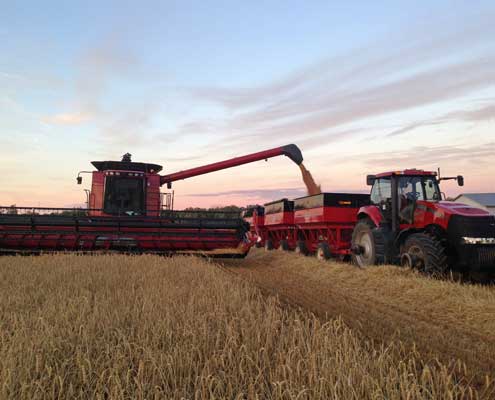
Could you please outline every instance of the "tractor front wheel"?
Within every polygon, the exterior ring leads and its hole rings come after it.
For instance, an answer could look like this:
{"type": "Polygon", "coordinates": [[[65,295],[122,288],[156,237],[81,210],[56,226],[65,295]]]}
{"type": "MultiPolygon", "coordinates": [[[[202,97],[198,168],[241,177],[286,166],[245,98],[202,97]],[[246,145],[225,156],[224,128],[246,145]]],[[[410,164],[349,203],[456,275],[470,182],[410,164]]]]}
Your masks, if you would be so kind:
{"type": "Polygon", "coordinates": [[[358,222],[354,228],[352,236],[352,241],[351,248],[353,253],[352,256],[353,262],[360,267],[363,268],[374,265],[383,264],[385,257],[385,241],[382,233],[379,232],[374,224],[371,220],[366,218],[358,222]]]}
{"type": "Polygon", "coordinates": [[[409,236],[405,242],[400,257],[402,266],[416,269],[429,275],[438,276],[444,275],[448,268],[447,257],[443,246],[437,238],[424,233],[416,233],[409,236]]]}

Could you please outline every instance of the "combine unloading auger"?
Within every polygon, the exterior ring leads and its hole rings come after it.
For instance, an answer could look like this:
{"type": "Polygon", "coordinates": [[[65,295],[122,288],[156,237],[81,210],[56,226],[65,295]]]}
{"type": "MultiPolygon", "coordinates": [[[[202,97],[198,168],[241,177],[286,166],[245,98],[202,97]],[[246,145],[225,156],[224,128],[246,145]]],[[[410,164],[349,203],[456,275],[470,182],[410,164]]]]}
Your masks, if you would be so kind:
{"type": "MultiPolygon", "coordinates": [[[[280,147],[165,175],[158,175],[163,167],[156,164],[132,162],[129,153],[120,161],[97,161],[91,162],[97,170],[92,172],[92,185],[88,197],[88,209],[76,211],[44,208],[0,207],[0,254],[21,252],[34,253],[60,251],[78,251],[82,252],[109,251],[157,254],[198,252],[219,256],[244,256],[252,244],[247,238],[249,227],[237,213],[223,213],[215,215],[203,212],[191,212],[163,210],[160,187],[165,184],[170,187],[172,182],[269,158],[285,155],[299,166],[303,160],[301,152],[295,144],[280,147]]],[[[77,180],[80,184],[82,179],[79,175],[77,180]]]]}

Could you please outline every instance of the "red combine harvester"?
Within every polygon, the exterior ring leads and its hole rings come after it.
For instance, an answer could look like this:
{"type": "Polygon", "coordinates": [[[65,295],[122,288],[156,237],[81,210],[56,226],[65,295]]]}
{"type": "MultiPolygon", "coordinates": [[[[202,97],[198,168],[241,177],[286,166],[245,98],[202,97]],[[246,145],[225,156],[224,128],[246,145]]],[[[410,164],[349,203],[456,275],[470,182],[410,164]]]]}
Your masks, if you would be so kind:
{"type": "MultiPolygon", "coordinates": [[[[163,210],[160,187],[166,184],[168,188],[176,181],[277,156],[285,155],[298,165],[302,163],[303,157],[298,147],[292,144],[166,175],[158,175],[162,167],[156,164],[132,162],[129,153],[120,161],[92,161],[96,171],[92,171],[92,184],[88,199],[88,208],[79,210],[24,207],[0,207],[0,254],[35,253],[59,251],[76,251],[80,252],[111,251],[145,253],[198,252],[215,256],[245,256],[253,243],[248,239],[249,225],[236,213],[213,213],[163,210]]],[[[82,183],[81,172],[76,181],[82,183]]]]}
{"type": "MultiPolygon", "coordinates": [[[[304,254],[316,254],[318,258],[325,259],[333,257],[341,259],[352,258],[359,267],[388,263],[393,263],[414,268],[433,275],[441,275],[448,271],[457,271],[464,274],[495,273],[495,217],[486,211],[466,205],[442,200],[439,184],[441,180],[454,179],[462,186],[464,177],[439,177],[436,172],[411,169],[367,176],[367,183],[372,186],[371,195],[339,193],[327,193],[295,199],[293,212],[286,208],[283,221],[290,222],[292,212],[293,224],[274,224],[266,223],[273,204],[282,204],[278,202],[266,204],[264,225],[251,229],[261,234],[257,241],[265,244],[266,249],[278,248],[284,250],[295,250],[304,254]]],[[[275,213],[280,221],[280,213],[275,213]]],[[[255,215],[261,210],[254,210],[255,215]]],[[[283,204],[291,204],[287,200],[283,204]]]]}

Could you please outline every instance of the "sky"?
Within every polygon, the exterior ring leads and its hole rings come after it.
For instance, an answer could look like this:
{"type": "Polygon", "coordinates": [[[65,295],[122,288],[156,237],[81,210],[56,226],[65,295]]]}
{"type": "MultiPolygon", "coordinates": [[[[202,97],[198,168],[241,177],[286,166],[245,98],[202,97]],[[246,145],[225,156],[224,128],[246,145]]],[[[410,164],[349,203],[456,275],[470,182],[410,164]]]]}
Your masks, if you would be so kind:
{"type": "MultiPolygon", "coordinates": [[[[449,197],[462,193],[495,191],[495,5],[494,1],[347,1],[156,1],[17,2],[0,0],[0,206],[71,206],[85,203],[84,188],[91,188],[88,175],[81,186],[74,180],[79,171],[92,169],[92,160],[118,160],[129,151],[135,161],[158,163],[169,173],[290,143],[298,144],[304,154],[305,164],[325,192],[366,192],[366,174],[414,167],[442,171],[442,175],[465,175],[465,186],[461,189],[452,181],[445,182],[442,189],[449,197]]],[[[174,183],[175,207],[259,204],[279,198],[303,196],[305,192],[299,169],[284,156],[174,183]]]]}

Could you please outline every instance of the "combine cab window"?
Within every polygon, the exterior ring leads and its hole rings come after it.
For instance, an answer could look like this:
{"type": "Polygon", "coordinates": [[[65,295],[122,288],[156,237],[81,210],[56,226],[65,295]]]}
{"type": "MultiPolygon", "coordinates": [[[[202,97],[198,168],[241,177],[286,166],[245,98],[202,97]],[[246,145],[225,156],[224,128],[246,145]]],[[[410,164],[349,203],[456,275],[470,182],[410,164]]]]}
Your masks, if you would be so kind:
{"type": "Polygon", "coordinates": [[[104,212],[110,214],[116,214],[139,215],[144,214],[144,180],[141,178],[131,178],[115,176],[107,176],[105,183],[104,212]]]}

